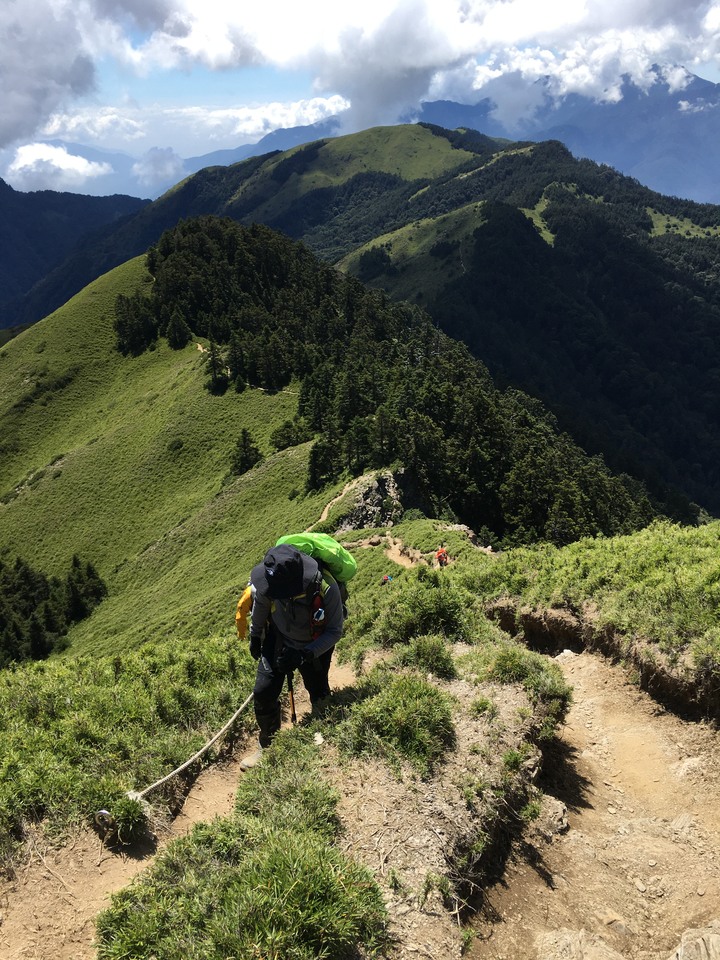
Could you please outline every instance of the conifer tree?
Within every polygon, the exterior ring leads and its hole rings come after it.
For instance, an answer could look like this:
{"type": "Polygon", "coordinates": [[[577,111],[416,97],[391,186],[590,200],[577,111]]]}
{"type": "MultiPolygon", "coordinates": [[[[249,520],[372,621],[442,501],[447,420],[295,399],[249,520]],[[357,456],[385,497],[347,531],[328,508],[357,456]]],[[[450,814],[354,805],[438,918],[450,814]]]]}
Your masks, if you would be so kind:
{"type": "Polygon", "coordinates": [[[175,350],[183,349],[192,339],[192,331],[177,307],[173,312],[167,327],[166,334],[169,346],[175,350]]]}
{"type": "Polygon", "coordinates": [[[226,369],[221,352],[215,342],[211,341],[208,355],[207,366],[210,376],[207,382],[207,386],[211,393],[218,395],[225,393],[228,385],[228,378],[226,369]]]}
{"type": "Polygon", "coordinates": [[[243,428],[232,455],[231,466],[231,472],[236,475],[244,474],[263,459],[260,449],[247,428],[243,428]]]}

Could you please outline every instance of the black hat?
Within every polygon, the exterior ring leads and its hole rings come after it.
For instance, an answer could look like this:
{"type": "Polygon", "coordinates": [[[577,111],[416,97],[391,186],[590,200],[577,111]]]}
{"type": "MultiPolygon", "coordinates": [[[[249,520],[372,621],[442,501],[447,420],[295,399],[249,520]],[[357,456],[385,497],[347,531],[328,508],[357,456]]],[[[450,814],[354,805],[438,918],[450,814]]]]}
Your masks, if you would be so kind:
{"type": "Polygon", "coordinates": [[[251,582],[260,593],[266,594],[274,599],[286,599],[304,593],[312,580],[318,575],[318,563],[312,558],[289,545],[283,544],[272,548],[266,553],[263,563],[256,565],[251,572],[251,582]]]}

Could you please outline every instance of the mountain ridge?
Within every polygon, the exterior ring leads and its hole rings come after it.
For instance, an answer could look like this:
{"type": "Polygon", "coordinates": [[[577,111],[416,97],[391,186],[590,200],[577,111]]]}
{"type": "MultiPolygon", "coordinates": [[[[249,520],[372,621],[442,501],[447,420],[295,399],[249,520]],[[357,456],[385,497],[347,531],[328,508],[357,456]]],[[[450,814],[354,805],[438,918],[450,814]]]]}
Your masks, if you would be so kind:
{"type": "MultiPolygon", "coordinates": [[[[701,202],[720,203],[720,195],[709,143],[717,143],[720,132],[718,113],[720,85],[704,79],[675,64],[654,65],[643,86],[624,76],[617,90],[602,99],[577,93],[557,94],[552,90],[552,79],[547,77],[528,83],[523,91],[516,88],[509,111],[501,84],[490,84],[486,95],[473,103],[448,100],[424,101],[415,110],[398,118],[397,123],[427,122],[451,129],[461,126],[473,128],[495,138],[540,140],[559,139],[576,155],[607,164],[658,192],[701,202]],[[524,98],[529,106],[518,114],[518,104],[524,98]]],[[[173,153],[172,172],[151,189],[154,200],[176,181],[207,166],[227,165],[277,149],[286,150],[304,143],[344,134],[342,114],[316,123],[273,130],[256,142],[182,159],[173,153]]],[[[112,165],[114,172],[99,179],[93,187],[108,184],[105,194],[113,192],[145,196],[149,189],[142,159],[53,139],[48,143],[88,160],[112,165]]]]}
{"type": "Polygon", "coordinates": [[[57,266],[87,237],[91,237],[104,226],[135,213],[150,201],[122,195],[96,197],[50,191],[42,191],[28,194],[17,191],[0,179],[0,296],[0,310],[14,311],[33,286],[57,266]]]}
{"type": "Polygon", "coordinates": [[[258,220],[306,242],[313,250],[395,297],[411,299],[429,309],[448,332],[467,341],[500,381],[541,396],[592,452],[603,452],[617,470],[643,476],[663,501],[674,487],[710,511],[720,509],[712,383],[718,363],[712,331],[720,304],[718,236],[720,208],[662,196],[607,167],[576,158],[558,141],[506,143],[469,131],[417,124],[380,128],[249,159],[234,166],[205,168],[94,241],[35,288],[26,305],[37,316],[68,298],[71,288],[156,244],[161,232],[185,217],[209,214],[232,217],[247,224],[258,220]],[[656,382],[676,424],[670,432],[653,400],[656,382]],[[412,261],[420,236],[428,237],[422,270],[413,270],[412,261]],[[542,331],[549,323],[561,337],[556,357],[542,331]],[[463,229],[445,236],[460,209],[466,210],[463,229]],[[400,256],[390,247],[403,229],[408,251],[400,256]],[[672,366],[672,349],[679,349],[680,368],[672,366]],[[703,357],[699,372],[692,368],[695,356],[703,357]],[[485,209],[494,211],[490,230],[485,209]]]}

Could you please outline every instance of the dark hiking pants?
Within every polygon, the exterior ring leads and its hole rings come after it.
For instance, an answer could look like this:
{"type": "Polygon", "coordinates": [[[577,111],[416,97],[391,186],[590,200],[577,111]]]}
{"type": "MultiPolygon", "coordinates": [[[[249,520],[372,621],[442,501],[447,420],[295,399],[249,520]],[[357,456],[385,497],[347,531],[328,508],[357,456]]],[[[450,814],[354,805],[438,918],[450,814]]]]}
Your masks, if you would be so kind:
{"type": "MultiPolygon", "coordinates": [[[[275,643],[272,631],[268,631],[271,635],[263,642],[262,655],[258,663],[255,684],[253,692],[255,713],[259,728],[259,743],[264,747],[268,746],[279,729],[281,722],[280,696],[286,681],[287,673],[281,673],[275,669],[275,643]]],[[[319,657],[297,668],[313,705],[330,694],[329,673],[334,647],[319,657]]]]}

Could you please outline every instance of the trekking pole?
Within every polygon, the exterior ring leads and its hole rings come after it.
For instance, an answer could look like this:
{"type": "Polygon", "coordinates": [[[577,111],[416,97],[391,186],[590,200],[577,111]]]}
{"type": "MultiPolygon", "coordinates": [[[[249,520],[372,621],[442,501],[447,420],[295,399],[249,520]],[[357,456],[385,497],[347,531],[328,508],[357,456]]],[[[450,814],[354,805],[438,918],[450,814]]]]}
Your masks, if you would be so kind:
{"type": "Polygon", "coordinates": [[[293,677],[292,671],[289,671],[287,675],[288,690],[291,712],[291,720],[294,726],[297,722],[297,719],[294,696],[293,677]]]}

